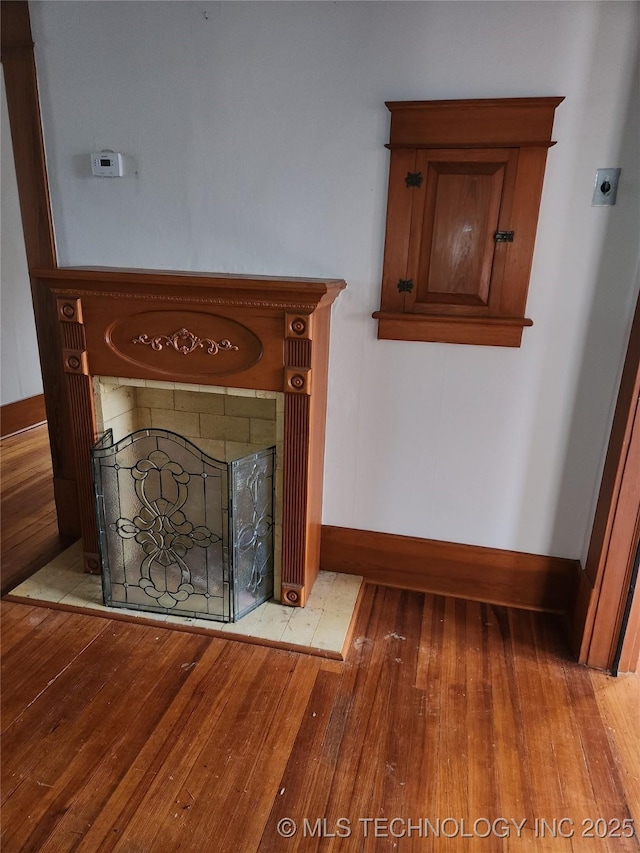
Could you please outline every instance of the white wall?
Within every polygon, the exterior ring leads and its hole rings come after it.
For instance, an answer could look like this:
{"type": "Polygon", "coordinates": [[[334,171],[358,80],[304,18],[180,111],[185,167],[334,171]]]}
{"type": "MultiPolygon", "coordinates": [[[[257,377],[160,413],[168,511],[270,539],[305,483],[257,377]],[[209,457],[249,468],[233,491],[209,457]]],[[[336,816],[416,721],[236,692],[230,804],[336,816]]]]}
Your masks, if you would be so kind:
{"type": "Polygon", "coordinates": [[[36,2],[31,4],[60,262],[346,278],[349,286],[334,307],[324,517],[325,523],[562,556],[579,557],[587,535],[637,286],[638,174],[625,124],[637,39],[639,6],[623,2],[412,2],[226,2],[36,2]],[[388,162],[388,100],[564,95],[553,133],[559,144],[550,151],[527,314],[535,321],[519,350],[377,340],[372,313],[379,305],[388,162]],[[616,209],[590,208],[595,168],[622,165],[624,170],[616,209]],[[88,153],[104,147],[126,152],[128,176],[120,181],[90,178],[88,153]],[[584,376],[585,354],[596,369],[584,376]]]}
{"type": "Polygon", "coordinates": [[[12,146],[8,120],[4,76],[2,71],[1,91],[1,194],[0,293],[1,299],[0,360],[1,368],[0,391],[0,404],[4,405],[42,393],[42,386],[28,272],[20,214],[12,146]]]}

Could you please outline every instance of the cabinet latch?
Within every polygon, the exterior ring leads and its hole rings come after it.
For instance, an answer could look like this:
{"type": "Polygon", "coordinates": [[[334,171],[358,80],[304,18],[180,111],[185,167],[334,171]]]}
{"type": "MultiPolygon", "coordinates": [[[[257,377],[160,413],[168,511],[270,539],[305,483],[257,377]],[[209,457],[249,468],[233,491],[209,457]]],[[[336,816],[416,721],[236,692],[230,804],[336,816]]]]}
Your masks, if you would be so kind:
{"type": "Polygon", "coordinates": [[[494,242],[513,242],[514,238],[514,231],[496,231],[494,235],[494,242]]]}
{"type": "Polygon", "coordinates": [[[409,279],[405,280],[401,279],[398,282],[398,291],[402,293],[403,292],[412,292],[413,288],[413,280],[409,279]]]}
{"type": "Polygon", "coordinates": [[[406,187],[409,188],[419,188],[423,181],[423,176],[421,172],[414,173],[408,172],[405,179],[406,187]]]}

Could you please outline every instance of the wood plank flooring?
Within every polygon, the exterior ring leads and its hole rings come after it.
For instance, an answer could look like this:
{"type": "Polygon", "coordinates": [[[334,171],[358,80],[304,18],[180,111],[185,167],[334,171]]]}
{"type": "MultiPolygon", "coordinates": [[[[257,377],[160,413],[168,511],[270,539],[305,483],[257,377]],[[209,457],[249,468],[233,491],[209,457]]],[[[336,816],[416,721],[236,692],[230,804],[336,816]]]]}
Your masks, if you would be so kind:
{"type": "Polygon", "coordinates": [[[554,617],[367,584],[347,660],[342,663],[264,647],[9,602],[2,602],[2,851],[16,851],[97,851],[287,853],[295,851],[446,851],[483,853],[639,851],[638,837],[623,837],[633,825],[640,830],[640,677],[612,677],[577,666],[571,660],[554,617]]]}
{"type": "Polygon", "coordinates": [[[1,580],[1,594],[3,595],[47,563],[67,546],[71,541],[59,538],[53,493],[52,466],[46,424],[0,440],[0,455],[2,468],[0,480],[0,534],[2,545],[1,580]]]}

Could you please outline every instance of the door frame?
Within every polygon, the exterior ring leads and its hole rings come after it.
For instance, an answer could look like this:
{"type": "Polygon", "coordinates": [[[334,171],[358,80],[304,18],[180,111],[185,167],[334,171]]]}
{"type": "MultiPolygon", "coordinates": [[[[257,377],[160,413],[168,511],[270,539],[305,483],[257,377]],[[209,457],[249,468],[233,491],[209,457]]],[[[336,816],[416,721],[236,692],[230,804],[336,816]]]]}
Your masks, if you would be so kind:
{"type": "Polygon", "coordinates": [[[633,672],[637,671],[640,648],[640,596],[637,585],[630,601],[630,595],[640,534],[640,296],[637,303],[620,385],[585,567],[580,576],[572,623],[572,641],[579,662],[594,667],[617,672],[633,672]]]}
{"type": "MultiPolygon", "coordinates": [[[[0,7],[2,22],[0,46],[15,167],[28,271],[31,276],[34,269],[56,269],[58,265],[41,120],[37,75],[28,4],[27,0],[2,0],[0,7]]],[[[59,335],[49,301],[51,296],[36,286],[32,278],[31,289],[52,461],[54,492],[59,533],[74,540],[79,534],[76,476],[70,425],[71,421],[65,387],[65,379],[59,356],[59,335]]]]}

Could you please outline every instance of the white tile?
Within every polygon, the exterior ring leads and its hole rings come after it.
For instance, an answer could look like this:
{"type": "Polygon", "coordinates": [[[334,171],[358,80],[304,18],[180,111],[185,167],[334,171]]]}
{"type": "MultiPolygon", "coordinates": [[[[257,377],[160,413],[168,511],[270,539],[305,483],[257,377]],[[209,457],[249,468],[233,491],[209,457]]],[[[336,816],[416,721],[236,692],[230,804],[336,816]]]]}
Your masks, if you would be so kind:
{"type": "Polygon", "coordinates": [[[173,382],[154,380],[146,380],[146,387],[150,388],[154,388],[168,390],[175,390],[175,383],[173,382]]]}
{"type": "Polygon", "coordinates": [[[12,594],[23,597],[52,602],[58,602],[78,586],[78,578],[72,572],[62,572],[56,573],[52,571],[46,574],[31,577],[12,590],[12,594]]]}
{"type": "Polygon", "coordinates": [[[49,569],[57,569],[70,568],[84,575],[83,566],[83,549],[81,541],[77,541],[47,564],[42,571],[49,569]]]}
{"type": "Polygon", "coordinates": [[[248,397],[256,397],[257,393],[256,389],[247,389],[243,388],[227,387],[227,394],[231,396],[248,397]]]}
{"type": "Polygon", "coordinates": [[[328,613],[325,611],[309,644],[313,647],[339,652],[342,648],[351,619],[344,616],[328,613]]]}
{"type": "Polygon", "coordinates": [[[119,607],[108,607],[104,606],[100,608],[96,608],[108,613],[121,614],[138,619],[144,619],[162,622],[166,622],[169,617],[165,614],[148,611],[143,611],[131,608],[119,607]]]}
{"type": "Polygon", "coordinates": [[[201,392],[206,393],[228,394],[228,389],[222,386],[202,385],[198,385],[197,387],[201,392]]]}
{"type": "Polygon", "coordinates": [[[289,608],[271,602],[267,602],[255,611],[242,618],[239,622],[226,624],[224,628],[225,633],[247,634],[250,625],[250,636],[268,640],[280,641],[290,618],[289,608]],[[251,618],[255,613],[257,620],[253,625],[251,618]],[[245,625],[246,619],[250,621],[245,625]],[[259,619],[257,616],[259,610],[259,619]]]}
{"type": "Polygon", "coordinates": [[[292,608],[292,612],[289,620],[282,634],[282,641],[308,646],[311,646],[313,638],[317,630],[323,614],[323,609],[313,610],[308,605],[304,608],[292,608]]]}
{"type": "Polygon", "coordinates": [[[93,607],[104,608],[102,589],[100,577],[94,576],[86,575],[86,579],[79,584],[70,592],[61,599],[59,603],[68,605],[92,608],[93,607]]]}
{"type": "Polygon", "coordinates": [[[281,605],[276,601],[267,602],[235,623],[225,623],[175,614],[169,615],[124,608],[107,607],[102,603],[101,578],[82,572],[82,543],[76,543],[15,590],[15,594],[43,601],[97,610],[104,614],[122,614],[134,618],[165,622],[168,628],[172,624],[196,627],[237,637],[245,636],[268,641],[278,641],[302,648],[318,648],[338,654],[342,648],[351,618],[352,611],[362,579],[358,577],[321,571],[305,608],[293,608],[281,605]]]}
{"type": "Polygon", "coordinates": [[[110,420],[118,416],[128,412],[135,408],[135,391],[130,388],[122,386],[113,386],[113,390],[101,395],[102,415],[104,421],[110,420]]]}
{"type": "Polygon", "coordinates": [[[137,426],[136,410],[131,410],[109,419],[104,422],[104,430],[111,429],[113,433],[113,437],[115,442],[119,441],[136,430],[137,426]]]}
{"type": "Polygon", "coordinates": [[[203,620],[197,620],[193,617],[180,616],[176,615],[166,615],[165,620],[168,624],[173,624],[186,625],[193,626],[196,621],[205,621],[203,620]]]}

